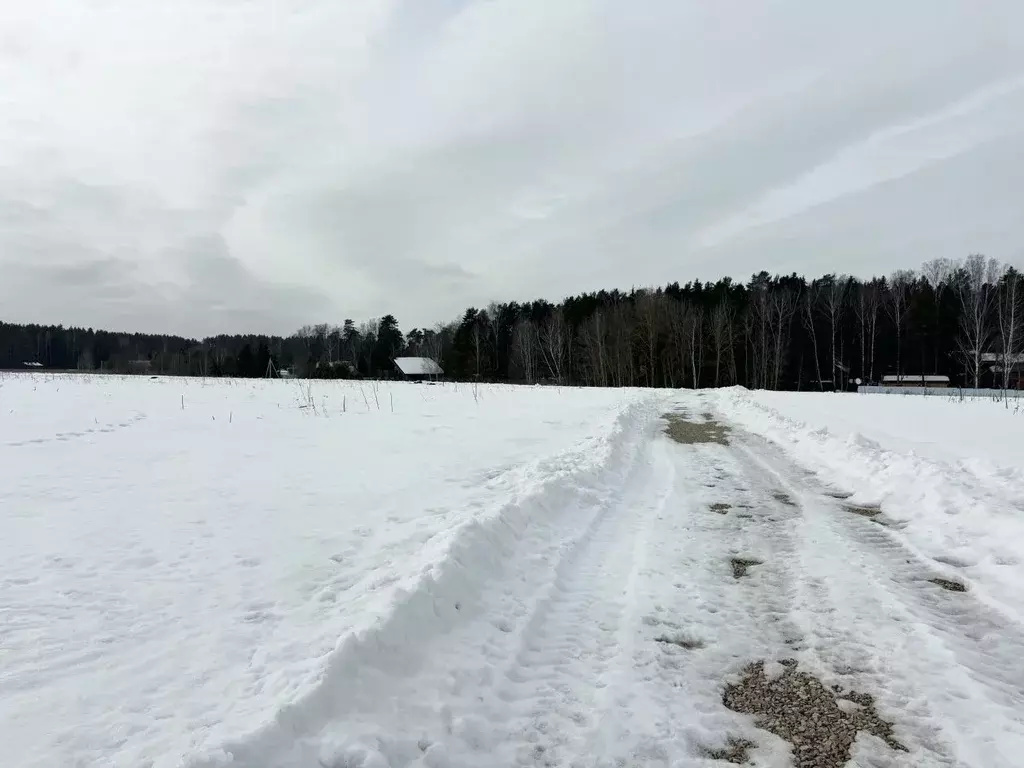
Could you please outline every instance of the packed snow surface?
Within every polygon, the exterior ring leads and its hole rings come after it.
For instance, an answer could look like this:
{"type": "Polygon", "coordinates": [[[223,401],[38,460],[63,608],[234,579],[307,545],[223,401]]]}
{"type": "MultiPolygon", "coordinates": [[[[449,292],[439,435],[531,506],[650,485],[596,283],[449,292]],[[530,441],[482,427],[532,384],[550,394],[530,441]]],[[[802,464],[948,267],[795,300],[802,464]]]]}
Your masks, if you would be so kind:
{"type": "Polygon", "coordinates": [[[536,766],[716,766],[711,754],[734,738],[749,741],[751,764],[783,768],[800,749],[723,706],[722,693],[750,662],[792,660],[827,684],[872,695],[905,753],[862,731],[852,748],[853,765],[1011,767],[1024,750],[1024,600],[1010,587],[1021,582],[1022,459],[1011,445],[1023,417],[990,406],[884,396],[598,390],[534,387],[162,379],[31,374],[0,379],[0,735],[4,765],[191,768],[331,768],[536,766]],[[666,434],[667,418],[687,420],[690,431],[666,434]]]}
{"type": "Polygon", "coordinates": [[[973,580],[978,598],[989,600],[1024,622],[1024,413],[1015,401],[1001,402],[988,398],[961,401],[953,394],[945,398],[904,395],[751,392],[735,389],[719,393],[719,405],[738,423],[786,448],[791,456],[841,490],[853,494],[849,502],[880,506],[894,535],[921,554],[947,565],[950,572],[973,580]]]}

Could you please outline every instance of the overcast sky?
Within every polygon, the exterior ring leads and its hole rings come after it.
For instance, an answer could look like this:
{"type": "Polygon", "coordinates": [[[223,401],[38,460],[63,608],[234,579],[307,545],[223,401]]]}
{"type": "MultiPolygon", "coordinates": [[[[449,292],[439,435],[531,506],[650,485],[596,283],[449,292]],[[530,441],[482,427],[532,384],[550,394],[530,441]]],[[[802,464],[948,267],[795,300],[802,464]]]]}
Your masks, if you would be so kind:
{"type": "Polygon", "coordinates": [[[6,4],[0,17],[0,319],[203,335],[219,332],[290,332],[305,323],[396,314],[405,329],[452,318],[469,305],[722,276],[746,280],[753,271],[884,273],[937,256],[959,257],[975,250],[1019,264],[1024,245],[1024,4],[1017,0],[861,0],[843,3],[778,0],[34,0],[6,4]]]}

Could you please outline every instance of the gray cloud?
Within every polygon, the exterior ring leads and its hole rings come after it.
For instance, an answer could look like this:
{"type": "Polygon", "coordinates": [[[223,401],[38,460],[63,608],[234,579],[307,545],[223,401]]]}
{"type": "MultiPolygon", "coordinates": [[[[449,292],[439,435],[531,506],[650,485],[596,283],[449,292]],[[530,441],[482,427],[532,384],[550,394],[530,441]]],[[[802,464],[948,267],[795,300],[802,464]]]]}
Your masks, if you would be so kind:
{"type": "Polygon", "coordinates": [[[44,0],[5,11],[0,60],[6,100],[0,122],[0,313],[6,318],[199,333],[250,330],[288,332],[305,323],[395,313],[406,326],[431,323],[496,298],[559,297],[572,291],[731,275],[743,279],[757,269],[872,272],[977,250],[1016,261],[1023,228],[1012,206],[1024,175],[1024,49],[1018,41],[1024,10],[1013,0],[987,2],[985,13],[960,0],[826,4],[779,0],[760,3],[653,0],[640,4],[600,0],[458,0],[244,3],[44,0]]]}

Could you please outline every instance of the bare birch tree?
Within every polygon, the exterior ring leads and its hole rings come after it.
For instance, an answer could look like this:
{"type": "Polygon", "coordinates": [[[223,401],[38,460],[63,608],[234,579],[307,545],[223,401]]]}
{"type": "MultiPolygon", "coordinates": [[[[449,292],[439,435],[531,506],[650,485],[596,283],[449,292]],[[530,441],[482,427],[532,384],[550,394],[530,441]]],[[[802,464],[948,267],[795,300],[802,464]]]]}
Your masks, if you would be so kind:
{"type": "Polygon", "coordinates": [[[860,284],[857,294],[857,299],[855,307],[860,328],[861,364],[861,376],[871,382],[875,381],[875,366],[878,317],[883,295],[882,287],[876,278],[869,282],[860,284]]]}
{"type": "Polygon", "coordinates": [[[597,309],[587,322],[581,324],[579,331],[579,341],[578,346],[585,383],[592,386],[606,386],[608,382],[607,375],[609,366],[608,361],[607,326],[602,309],[597,309]]]}
{"type": "Polygon", "coordinates": [[[540,349],[550,372],[558,384],[565,383],[567,355],[570,347],[569,340],[570,330],[561,307],[555,307],[541,329],[540,334],[540,349]]]}
{"type": "Polygon", "coordinates": [[[828,320],[830,329],[831,375],[833,383],[833,389],[836,389],[836,373],[845,369],[837,354],[837,337],[846,309],[850,283],[850,278],[845,275],[835,276],[831,275],[826,278],[823,288],[822,299],[822,309],[828,320]]]}
{"type": "Polygon", "coordinates": [[[995,259],[987,258],[980,254],[973,254],[965,259],[958,269],[957,289],[961,307],[961,326],[960,351],[968,379],[976,389],[980,386],[983,356],[992,339],[992,312],[997,292],[996,286],[999,279],[999,263],[995,259]]]}
{"type": "Polygon", "coordinates": [[[648,291],[641,294],[636,302],[637,320],[637,328],[645,358],[646,381],[648,386],[656,386],[656,362],[660,339],[665,319],[664,307],[661,295],[648,291]]]}
{"type": "Polygon", "coordinates": [[[998,314],[1001,349],[1001,376],[1004,393],[1009,387],[1011,375],[1015,368],[1021,366],[1024,353],[1024,331],[1021,327],[1021,321],[1024,316],[1024,276],[1011,266],[1005,271],[999,286],[998,314]]]}
{"type": "Polygon", "coordinates": [[[610,325],[609,336],[611,348],[612,374],[615,387],[634,386],[636,382],[635,361],[631,340],[634,332],[634,314],[631,307],[626,302],[621,302],[614,305],[610,313],[609,321],[610,325]]]}
{"type": "MultiPolygon", "coordinates": [[[[721,372],[724,357],[727,351],[731,354],[733,327],[735,320],[735,314],[731,306],[725,298],[712,311],[710,321],[710,334],[715,357],[714,387],[719,387],[721,383],[721,372]]],[[[733,368],[729,368],[731,382],[733,368]]]]}
{"type": "Polygon", "coordinates": [[[703,338],[704,311],[702,307],[697,306],[692,309],[692,320],[690,324],[690,342],[689,346],[691,370],[692,374],[693,388],[698,389],[700,385],[700,376],[703,366],[704,349],[703,338]]]}
{"type": "Polygon", "coordinates": [[[820,391],[824,391],[824,382],[822,378],[816,328],[816,317],[822,289],[819,281],[814,279],[807,287],[802,299],[802,310],[801,314],[804,325],[810,336],[815,368],[816,381],[820,391]]]}
{"type": "Polygon", "coordinates": [[[902,375],[902,341],[908,305],[908,292],[915,278],[914,272],[910,270],[897,270],[890,278],[889,289],[886,306],[895,328],[895,335],[897,352],[896,357],[896,375],[902,375]]]}
{"type": "Polygon", "coordinates": [[[540,344],[538,331],[536,325],[530,320],[525,318],[518,321],[513,332],[513,350],[514,358],[521,369],[526,382],[532,384],[536,382],[538,362],[540,355],[540,344]]]}
{"type": "Polygon", "coordinates": [[[771,310],[771,320],[774,340],[773,351],[773,388],[777,390],[780,388],[786,352],[788,348],[793,317],[797,309],[799,298],[798,293],[791,289],[781,287],[772,293],[771,310]]]}
{"type": "Polygon", "coordinates": [[[433,329],[428,330],[424,330],[423,344],[422,345],[425,355],[436,362],[440,362],[442,354],[443,344],[443,336],[445,329],[444,324],[438,322],[433,329]]]}
{"type": "Polygon", "coordinates": [[[772,377],[772,358],[770,352],[774,336],[772,332],[773,312],[773,292],[765,274],[757,278],[751,283],[749,304],[744,320],[750,360],[747,370],[748,384],[755,388],[769,388],[772,377]]]}

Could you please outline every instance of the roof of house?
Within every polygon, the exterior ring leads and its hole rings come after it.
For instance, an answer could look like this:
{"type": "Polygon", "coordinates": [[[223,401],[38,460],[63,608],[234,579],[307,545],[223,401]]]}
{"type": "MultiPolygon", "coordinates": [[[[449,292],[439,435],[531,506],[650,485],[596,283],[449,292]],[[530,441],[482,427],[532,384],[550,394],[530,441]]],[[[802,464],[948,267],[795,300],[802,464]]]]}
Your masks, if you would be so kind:
{"type": "Polygon", "coordinates": [[[916,383],[920,382],[929,383],[949,383],[949,377],[944,375],[917,375],[907,374],[905,375],[887,375],[882,377],[883,383],[900,383],[909,382],[916,383]]]}
{"type": "Polygon", "coordinates": [[[403,374],[408,375],[440,375],[444,372],[439,365],[433,360],[429,358],[419,357],[399,357],[394,361],[403,374]]]}
{"type": "MultiPolygon", "coordinates": [[[[1001,353],[986,352],[981,354],[981,361],[988,363],[1003,362],[1004,355],[1001,353]]],[[[1011,363],[1013,364],[1024,363],[1024,353],[1011,353],[1006,355],[1005,356],[1005,362],[1011,363]]]]}

